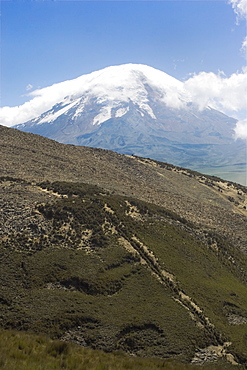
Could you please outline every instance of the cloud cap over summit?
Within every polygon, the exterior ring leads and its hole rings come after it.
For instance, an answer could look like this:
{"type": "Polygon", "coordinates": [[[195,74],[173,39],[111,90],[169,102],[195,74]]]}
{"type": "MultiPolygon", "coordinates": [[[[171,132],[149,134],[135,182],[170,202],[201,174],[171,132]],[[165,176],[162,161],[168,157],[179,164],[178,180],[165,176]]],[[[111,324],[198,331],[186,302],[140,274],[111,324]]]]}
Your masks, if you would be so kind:
{"type": "Polygon", "coordinates": [[[222,71],[217,74],[203,72],[193,75],[184,82],[178,80],[161,71],[145,65],[137,64],[124,64],[126,65],[113,66],[81,76],[77,78],[58,83],[29,93],[31,100],[18,107],[4,107],[0,109],[0,123],[7,126],[13,126],[17,124],[25,122],[38,116],[48,110],[54,105],[61,102],[66,96],[75,97],[82,94],[89,93],[99,96],[107,96],[108,99],[114,101],[131,99],[133,102],[137,102],[144,106],[146,97],[145,88],[145,82],[158,89],[165,104],[170,108],[184,108],[189,101],[195,103],[202,110],[209,106],[222,112],[236,117],[246,109],[246,101],[247,71],[245,67],[241,72],[232,74],[230,77],[226,77],[222,71]]]}

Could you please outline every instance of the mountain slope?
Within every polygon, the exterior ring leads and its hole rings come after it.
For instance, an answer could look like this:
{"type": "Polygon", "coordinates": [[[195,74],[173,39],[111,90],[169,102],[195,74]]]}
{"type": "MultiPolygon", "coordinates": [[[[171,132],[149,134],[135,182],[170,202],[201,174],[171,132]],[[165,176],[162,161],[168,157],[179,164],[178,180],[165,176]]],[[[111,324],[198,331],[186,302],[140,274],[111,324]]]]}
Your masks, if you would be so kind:
{"type": "Polygon", "coordinates": [[[227,182],[167,164],[136,157],[125,156],[104,150],[64,145],[39,136],[0,126],[1,173],[0,196],[1,220],[0,241],[1,255],[1,311],[0,322],[2,327],[46,333],[53,337],[108,351],[119,349],[128,353],[144,356],[155,356],[200,364],[210,361],[246,363],[246,326],[247,322],[246,259],[246,188],[240,185],[227,182]]]}
{"type": "Polygon", "coordinates": [[[210,228],[215,228],[222,233],[228,233],[242,249],[246,249],[246,226],[244,218],[247,214],[246,207],[246,187],[219,179],[204,175],[167,164],[137,157],[120,155],[110,151],[70,145],[65,145],[39,136],[0,126],[0,154],[2,159],[1,168],[1,175],[22,178],[29,181],[41,182],[46,180],[53,181],[62,181],[85,182],[103,187],[107,190],[130,196],[165,207],[190,221],[206,225],[210,228]]]}
{"type": "Polygon", "coordinates": [[[244,141],[234,141],[234,128],[237,121],[209,107],[201,111],[185,90],[183,83],[165,73],[144,65],[127,64],[108,68],[82,76],[76,79],[48,87],[47,100],[51,99],[53,90],[56,97],[58,88],[61,89],[56,102],[49,110],[28,122],[15,126],[19,129],[49,137],[60,142],[101,148],[113,150],[123,154],[133,154],[169,162],[177,165],[195,169],[199,168],[242,164],[246,162],[244,141]]]}

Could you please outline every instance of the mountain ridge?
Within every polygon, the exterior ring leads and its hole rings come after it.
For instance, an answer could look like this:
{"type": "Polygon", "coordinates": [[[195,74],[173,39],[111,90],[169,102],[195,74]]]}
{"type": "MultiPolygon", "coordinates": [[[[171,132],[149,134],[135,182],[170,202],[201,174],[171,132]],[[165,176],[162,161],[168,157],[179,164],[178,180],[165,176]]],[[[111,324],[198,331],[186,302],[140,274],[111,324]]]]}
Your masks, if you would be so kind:
{"type": "Polygon", "coordinates": [[[124,154],[132,154],[172,163],[176,165],[201,171],[205,168],[214,167],[235,166],[246,162],[245,147],[244,140],[234,140],[234,129],[237,121],[209,107],[202,109],[191,99],[190,95],[184,88],[183,83],[168,75],[151,67],[141,65],[130,64],[118,66],[109,67],[78,78],[43,89],[43,100],[48,101],[58,94],[56,102],[49,110],[45,110],[40,116],[15,127],[21,130],[42,135],[63,143],[96,147],[112,150],[124,154]]]}

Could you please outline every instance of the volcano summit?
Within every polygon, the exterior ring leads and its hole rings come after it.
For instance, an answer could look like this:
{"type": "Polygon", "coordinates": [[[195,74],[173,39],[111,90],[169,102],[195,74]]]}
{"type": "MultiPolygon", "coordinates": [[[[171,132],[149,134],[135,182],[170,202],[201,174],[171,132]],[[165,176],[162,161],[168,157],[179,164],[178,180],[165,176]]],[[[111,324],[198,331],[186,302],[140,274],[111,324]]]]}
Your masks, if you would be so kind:
{"type": "Polygon", "coordinates": [[[118,66],[113,66],[67,81],[40,90],[46,107],[45,111],[36,117],[15,127],[21,130],[42,135],[60,142],[64,143],[109,149],[124,154],[131,154],[151,158],[202,171],[206,168],[214,168],[228,166],[243,166],[246,161],[245,144],[242,140],[234,140],[234,129],[237,121],[216,110],[209,106],[202,109],[192,98],[182,82],[161,71],[145,65],[127,64],[118,66]]]}

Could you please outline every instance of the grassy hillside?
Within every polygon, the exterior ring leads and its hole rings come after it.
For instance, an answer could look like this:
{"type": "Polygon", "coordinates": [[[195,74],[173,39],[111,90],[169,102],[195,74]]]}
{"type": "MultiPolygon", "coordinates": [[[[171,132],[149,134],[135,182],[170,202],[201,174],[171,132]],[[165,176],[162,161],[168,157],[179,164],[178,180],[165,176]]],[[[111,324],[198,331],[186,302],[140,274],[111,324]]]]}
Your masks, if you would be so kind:
{"type": "Polygon", "coordinates": [[[247,366],[247,233],[247,191],[246,187],[165,163],[131,156],[125,156],[105,150],[65,145],[41,137],[0,126],[0,313],[1,367],[8,369],[48,368],[87,369],[148,368],[189,369],[199,365],[212,369],[243,368],[247,366]]]}
{"type": "Polygon", "coordinates": [[[247,300],[246,275],[246,256],[226,239],[219,235],[197,226],[173,212],[161,207],[132,198],[106,192],[101,188],[82,183],[50,182],[31,184],[15,179],[4,178],[0,184],[6,198],[2,203],[2,216],[5,220],[1,241],[1,268],[0,325],[6,329],[28,330],[37,333],[45,333],[54,339],[58,339],[109,352],[119,350],[132,355],[173,359],[180,362],[201,364],[218,360],[245,364],[247,359],[246,346],[247,300]]]}
{"type": "MultiPolygon", "coordinates": [[[[20,332],[0,330],[0,367],[7,370],[31,370],[35,369],[46,370],[60,369],[71,370],[123,370],[127,369],[134,370],[156,370],[160,369],[173,370],[198,370],[198,366],[194,365],[184,364],[171,360],[165,360],[154,358],[144,358],[128,356],[119,351],[114,353],[106,353],[102,351],[85,348],[69,343],[58,341],[51,341],[48,337],[20,332]]],[[[236,369],[236,367],[228,364],[222,359],[218,364],[203,365],[203,369],[208,370],[212,370],[223,369],[227,370],[236,369]]],[[[244,367],[238,366],[239,370],[244,367]]]]}

